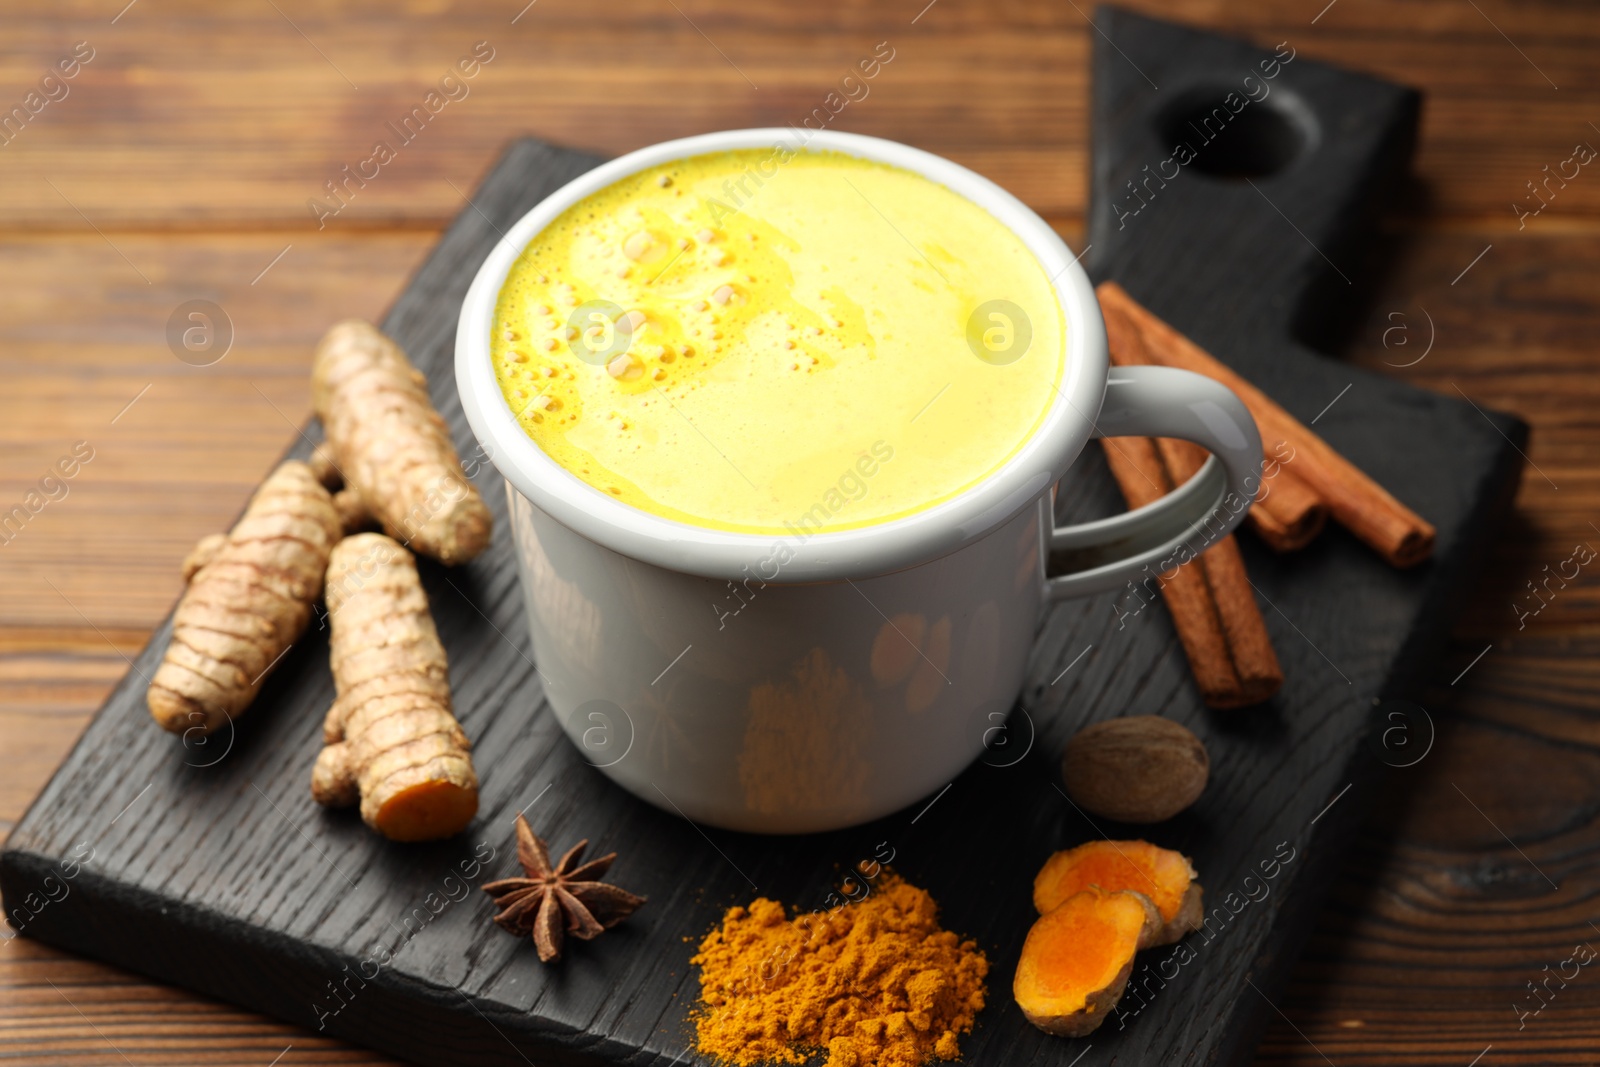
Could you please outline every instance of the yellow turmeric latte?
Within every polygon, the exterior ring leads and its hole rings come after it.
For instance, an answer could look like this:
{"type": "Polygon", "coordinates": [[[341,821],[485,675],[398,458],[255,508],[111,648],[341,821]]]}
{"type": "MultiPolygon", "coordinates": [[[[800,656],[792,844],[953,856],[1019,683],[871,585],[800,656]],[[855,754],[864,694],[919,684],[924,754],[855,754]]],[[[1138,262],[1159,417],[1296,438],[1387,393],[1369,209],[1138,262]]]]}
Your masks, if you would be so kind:
{"type": "Polygon", "coordinates": [[[837,153],[761,149],[698,156],[631,175],[573,205],[533,239],[513,266],[498,297],[491,351],[503,395],[524,429],[546,454],[588,484],[646,512],[702,527],[754,533],[813,533],[889,521],[951,499],[1002,468],[1038,427],[1054,399],[1063,369],[1064,321],[1051,281],[1017,235],[977,205],[919,174],[837,153]]]}

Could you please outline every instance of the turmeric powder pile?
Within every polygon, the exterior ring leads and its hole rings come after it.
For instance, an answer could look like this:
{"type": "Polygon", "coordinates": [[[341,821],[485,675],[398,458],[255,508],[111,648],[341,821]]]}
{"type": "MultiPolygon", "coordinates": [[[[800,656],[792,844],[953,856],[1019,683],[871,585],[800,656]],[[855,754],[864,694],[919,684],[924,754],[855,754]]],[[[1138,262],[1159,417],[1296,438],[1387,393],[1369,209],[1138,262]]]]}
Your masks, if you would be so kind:
{"type": "Polygon", "coordinates": [[[740,1066],[768,1062],[799,1064],[826,1050],[826,1067],[906,1067],[959,1058],[958,1036],[971,1031],[975,1015],[984,1007],[988,960],[975,944],[939,927],[930,894],[887,872],[873,882],[870,896],[828,912],[787,919],[783,905],[766,898],[728,909],[720,926],[703,940],[692,962],[700,966],[701,1007],[695,1019],[699,1052],[740,1066]]]}

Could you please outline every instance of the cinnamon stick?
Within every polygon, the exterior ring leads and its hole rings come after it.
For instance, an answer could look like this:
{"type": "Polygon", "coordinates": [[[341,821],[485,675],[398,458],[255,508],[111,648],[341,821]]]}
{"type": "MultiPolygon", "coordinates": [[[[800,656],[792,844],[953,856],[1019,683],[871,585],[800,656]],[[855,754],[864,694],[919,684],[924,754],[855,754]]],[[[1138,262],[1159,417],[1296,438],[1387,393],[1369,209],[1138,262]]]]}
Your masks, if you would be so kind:
{"type": "MultiPolygon", "coordinates": [[[[1207,706],[1223,708],[1241,706],[1244,691],[1228,647],[1223,625],[1202,567],[1193,562],[1159,574],[1159,588],[1168,607],[1196,683],[1207,706]]],[[[1142,437],[1101,439],[1108,463],[1130,508],[1138,508],[1159,499],[1173,488],[1153,439],[1142,437]]]]}
{"type": "Polygon", "coordinates": [[[1328,509],[1306,482],[1281,463],[1271,475],[1264,473],[1261,493],[1247,515],[1247,520],[1259,538],[1273,550],[1281,553],[1299,550],[1309,544],[1326,525],[1328,509]]]}
{"type": "MultiPolygon", "coordinates": [[[[1196,562],[1202,566],[1240,686],[1237,706],[1246,706],[1264,701],[1279,691],[1284,677],[1258,606],[1236,541],[1230,533],[1202,554],[1196,562]]],[[[1157,448],[1175,490],[1197,473],[1209,453],[1190,441],[1157,438],[1157,448]]]]}
{"type": "MultiPolygon", "coordinates": [[[[1248,514],[1248,520],[1259,537],[1276,552],[1288,552],[1303,548],[1317,536],[1326,524],[1328,510],[1316,493],[1275,454],[1276,442],[1270,447],[1264,442],[1266,462],[1261,486],[1248,514]]],[[[1121,366],[1158,362],[1151,353],[1137,324],[1119,304],[1102,300],[1102,308],[1107,330],[1111,363],[1121,366]]]]}
{"type": "Polygon", "coordinates": [[[1183,368],[1211,377],[1232,389],[1250,410],[1261,432],[1265,452],[1273,454],[1281,442],[1290,446],[1295,473],[1325,502],[1332,516],[1396,567],[1411,567],[1430,556],[1435,538],[1435,528],[1392,496],[1261,391],[1137,303],[1116,283],[1104,282],[1096,289],[1103,309],[1109,310],[1108,321],[1120,313],[1135,327],[1148,356],[1158,364],[1183,368]]]}

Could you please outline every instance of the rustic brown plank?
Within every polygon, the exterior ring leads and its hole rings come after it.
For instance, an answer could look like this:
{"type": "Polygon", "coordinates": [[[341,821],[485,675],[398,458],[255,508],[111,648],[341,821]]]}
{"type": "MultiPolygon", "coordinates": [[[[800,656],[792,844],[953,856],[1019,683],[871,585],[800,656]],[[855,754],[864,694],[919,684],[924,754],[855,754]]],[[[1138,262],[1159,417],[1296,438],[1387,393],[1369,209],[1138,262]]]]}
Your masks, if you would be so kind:
{"type": "Polygon", "coordinates": [[[6,417],[0,425],[0,512],[9,512],[81,440],[94,456],[38,513],[0,533],[0,560],[8,595],[0,603],[0,625],[130,627],[147,629],[163,614],[180,587],[173,566],[200,535],[227,527],[252,488],[309,413],[307,369],[315,339],[340,317],[377,317],[433,239],[428,231],[287,239],[275,234],[195,235],[178,242],[151,234],[116,235],[115,249],[99,237],[12,236],[0,242],[0,374],[6,382],[6,417]],[[167,321],[179,305],[196,298],[221,306],[233,323],[234,345],[218,363],[198,367],[176,357],[167,342],[167,321]],[[153,279],[146,286],[123,254],[153,279]],[[292,249],[252,285],[288,243],[292,249]]]}
{"type": "MultiPolygon", "coordinates": [[[[492,151],[514,132],[613,154],[656,140],[718,127],[799,122],[877,40],[890,40],[897,52],[864,99],[841,112],[836,128],[889,135],[947,154],[1005,182],[1043,212],[1082,213],[1089,27],[1072,5],[938,5],[911,25],[920,4],[783,11],[778,6],[731,10],[710,2],[673,7],[644,0],[609,6],[603,19],[577,0],[543,0],[514,25],[498,5],[420,7],[397,20],[389,9],[294,4],[239,10],[135,7],[113,26],[96,6],[15,15],[18,49],[5,82],[21,89],[80,38],[97,50],[62,102],[48,106],[7,151],[0,214],[12,226],[83,230],[78,208],[104,228],[198,226],[224,219],[301,230],[316,226],[305,205],[343,165],[357,162],[473,42],[488,40],[497,56],[453,103],[328,225],[347,229],[421,219],[437,226],[452,217],[492,151]]],[[[1582,140],[1591,139],[1598,86],[1591,59],[1592,22],[1565,5],[1458,4],[1435,0],[1396,13],[1346,0],[1312,26],[1307,4],[1138,3],[1148,13],[1196,21],[1418,86],[1429,93],[1417,173],[1433,187],[1441,213],[1513,217],[1509,203],[1582,140]]],[[[1560,191],[1547,216],[1600,213],[1600,182],[1582,177],[1560,191]]]]}
{"type": "MultiPolygon", "coordinates": [[[[1443,684],[1433,711],[1441,733],[1433,751],[1413,768],[1395,773],[1394,787],[1346,868],[1281,1008],[1301,1033],[1280,1022],[1264,1041],[1258,1062],[1365,1064],[1465,1064],[1492,1044],[1489,1063],[1592,1063],[1600,989],[1585,967],[1565,986],[1553,980],[1542,1012],[1524,983],[1544,981],[1546,965],[1556,971],[1581,942],[1600,948],[1592,903],[1600,888],[1596,818],[1600,761],[1596,730],[1596,637],[1543,634],[1499,643],[1452,692],[1443,684]]],[[[1459,647],[1464,662],[1482,646],[1459,647]]]]}
{"type": "Polygon", "coordinates": [[[68,957],[19,938],[0,947],[5,960],[0,992],[6,1000],[7,1054],[21,1062],[44,1062],[88,1065],[185,1063],[232,1067],[261,1066],[270,1062],[297,1064],[385,1064],[394,1062],[245,1012],[143,981],[112,968],[68,957]]]}

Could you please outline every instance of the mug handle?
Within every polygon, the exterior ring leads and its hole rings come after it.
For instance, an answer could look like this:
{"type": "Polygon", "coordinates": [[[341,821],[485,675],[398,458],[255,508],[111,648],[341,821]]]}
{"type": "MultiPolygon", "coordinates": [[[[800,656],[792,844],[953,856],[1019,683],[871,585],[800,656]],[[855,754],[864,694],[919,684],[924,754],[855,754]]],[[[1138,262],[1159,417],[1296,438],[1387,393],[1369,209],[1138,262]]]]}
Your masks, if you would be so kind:
{"type": "Polygon", "coordinates": [[[1111,368],[1099,416],[1093,426],[1094,437],[1141,436],[1180,438],[1196,443],[1212,453],[1198,473],[1181,487],[1146,506],[1110,518],[1053,529],[1049,542],[1053,561],[1066,563],[1065,573],[1045,579],[1045,594],[1051,600],[1089,595],[1118,588],[1149,566],[1158,572],[1187,562],[1240,524],[1260,486],[1262,447],[1256,424],[1243,403],[1231,390],[1209,378],[1189,371],[1161,366],[1137,365],[1111,368]]]}

